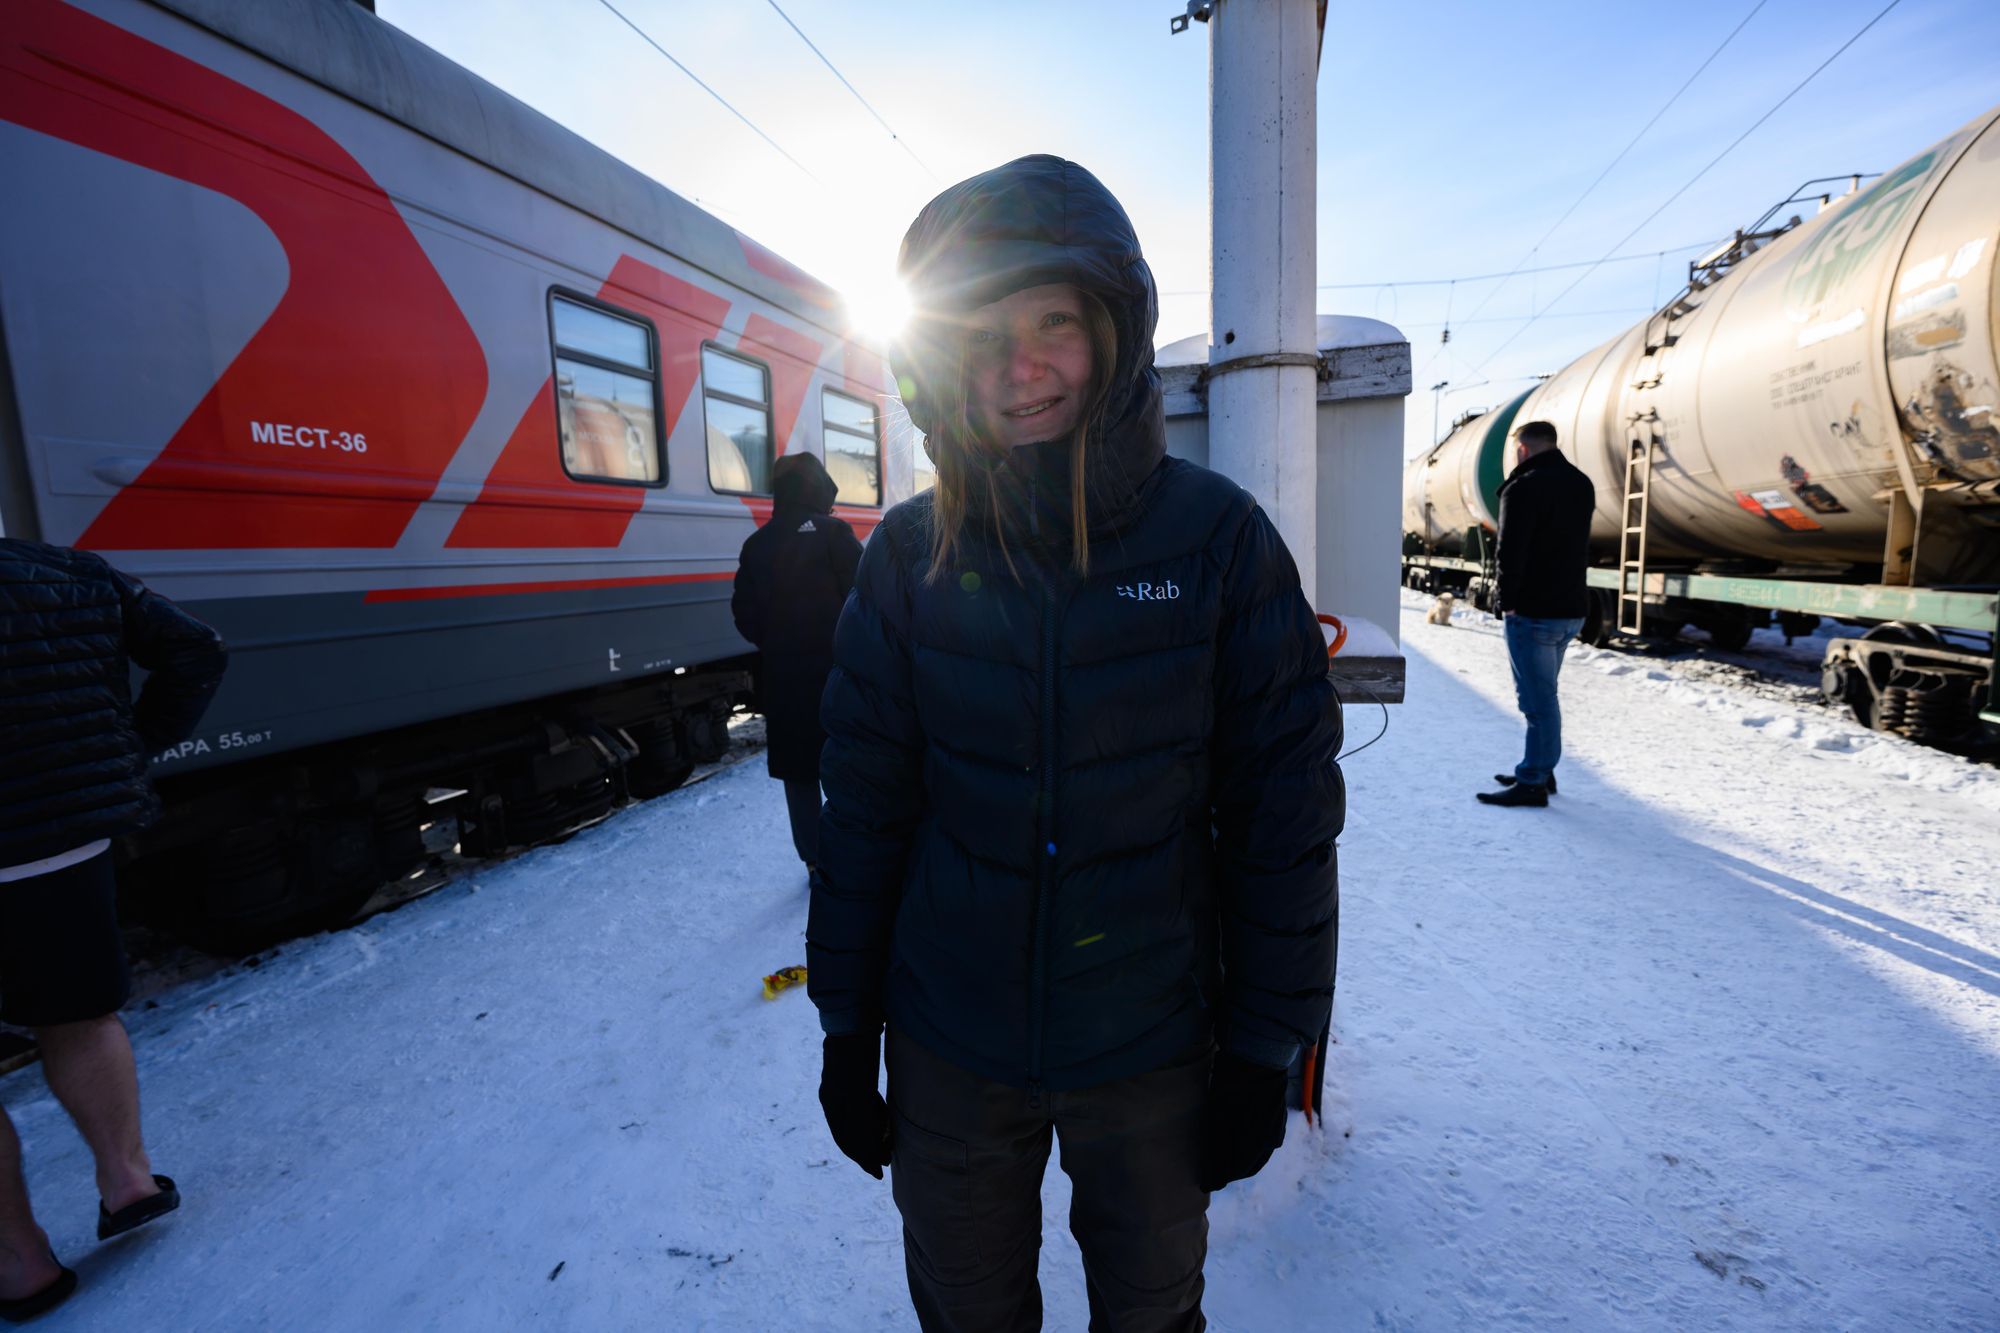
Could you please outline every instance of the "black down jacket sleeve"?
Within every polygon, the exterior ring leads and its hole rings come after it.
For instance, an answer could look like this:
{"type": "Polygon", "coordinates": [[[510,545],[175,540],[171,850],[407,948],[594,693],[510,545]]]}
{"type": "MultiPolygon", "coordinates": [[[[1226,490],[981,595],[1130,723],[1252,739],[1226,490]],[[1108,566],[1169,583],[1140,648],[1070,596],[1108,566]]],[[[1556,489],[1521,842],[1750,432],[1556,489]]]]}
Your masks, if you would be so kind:
{"type": "Polygon", "coordinates": [[[188,738],[195,731],[221,683],[227,664],[227,652],[218,632],[168,599],[150,591],[141,582],[107,566],[119,593],[127,656],[149,674],[133,707],[134,721],[149,756],[188,738]]]}
{"type": "Polygon", "coordinates": [[[1324,637],[1304,598],[1293,560],[1264,511],[1254,508],[1240,530],[1227,574],[1216,664],[1213,799],[1224,995],[1220,1045],[1246,1061],[1272,1067],[1287,1066],[1301,1046],[1317,1041],[1330,1013],[1338,925],[1336,840],[1344,821],[1344,787],[1336,761],[1343,732],[1340,707],[1328,676],[1324,637]]]}
{"type": "Polygon", "coordinates": [[[882,992],[907,856],[926,803],[922,782],[922,737],[915,713],[908,617],[911,603],[909,578],[886,522],[862,552],[855,585],[838,621],[834,641],[835,664],[823,696],[821,718],[827,737],[820,761],[825,803],[821,817],[817,871],[812,890],[807,939],[808,989],[827,1034],[875,1033],[883,1023],[882,992]]]}

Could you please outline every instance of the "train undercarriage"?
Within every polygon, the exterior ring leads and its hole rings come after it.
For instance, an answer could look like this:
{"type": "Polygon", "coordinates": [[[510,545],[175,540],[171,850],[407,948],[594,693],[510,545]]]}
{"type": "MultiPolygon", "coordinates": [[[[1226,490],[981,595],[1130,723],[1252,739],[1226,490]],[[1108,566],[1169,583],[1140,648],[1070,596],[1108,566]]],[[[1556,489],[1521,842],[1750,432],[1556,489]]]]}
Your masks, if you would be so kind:
{"type": "MultiPolygon", "coordinates": [[[[1996,679],[1995,645],[2000,642],[2000,597],[1994,589],[1950,590],[1891,588],[1856,582],[1820,582],[1699,569],[1665,571],[1648,576],[1640,635],[1620,631],[1618,571],[1592,568],[1589,575],[1591,598],[1580,639],[1597,647],[1611,647],[1634,641],[1671,642],[1687,627],[1699,628],[1719,650],[1742,651],[1756,629],[1775,627],[1790,640],[1814,634],[1825,621],[1854,627],[1856,633],[1827,639],[1821,667],[1821,691],[1828,702],[1848,708],[1862,725],[1946,750],[1987,758],[2000,758],[2000,679],[1996,679]],[[1897,613],[1895,619],[1860,614],[1865,609],[1897,613]]],[[[1461,600],[1490,611],[1495,574],[1488,552],[1467,560],[1411,548],[1403,557],[1404,585],[1426,593],[1451,592],[1461,600]]]]}
{"type": "Polygon", "coordinates": [[[424,830],[441,821],[454,821],[453,840],[466,856],[490,856],[561,837],[634,799],[648,799],[678,788],[700,763],[716,762],[728,748],[728,718],[751,694],[752,676],[736,664],[724,664],[468,715],[156,782],[167,812],[155,827],[120,844],[121,882],[132,914],[213,953],[247,953],[282,939],[344,924],[384,885],[418,872],[429,859],[424,830]]]}

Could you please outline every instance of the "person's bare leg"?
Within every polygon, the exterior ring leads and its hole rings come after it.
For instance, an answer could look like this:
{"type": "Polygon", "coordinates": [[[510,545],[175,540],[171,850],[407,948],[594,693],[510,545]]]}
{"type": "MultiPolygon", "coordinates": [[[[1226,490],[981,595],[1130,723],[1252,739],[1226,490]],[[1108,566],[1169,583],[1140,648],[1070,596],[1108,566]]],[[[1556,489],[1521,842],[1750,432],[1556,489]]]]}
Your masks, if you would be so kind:
{"type": "Polygon", "coordinates": [[[128,1036],[116,1013],[95,1019],[36,1029],[48,1085],[70,1115],[95,1158],[97,1186],[105,1208],[113,1212],[159,1192],[141,1135],[136,1068],[128,1036]]]}
{"type": "Polygon", "coordinates": [[[50,1254],[47,1236],[33,1218],[24,1177],[19,1138],[4,1108],[0,1108],[0,1299],[17,1300],[40,1292],[56,1280],[60,1271],[50,1254]]]}

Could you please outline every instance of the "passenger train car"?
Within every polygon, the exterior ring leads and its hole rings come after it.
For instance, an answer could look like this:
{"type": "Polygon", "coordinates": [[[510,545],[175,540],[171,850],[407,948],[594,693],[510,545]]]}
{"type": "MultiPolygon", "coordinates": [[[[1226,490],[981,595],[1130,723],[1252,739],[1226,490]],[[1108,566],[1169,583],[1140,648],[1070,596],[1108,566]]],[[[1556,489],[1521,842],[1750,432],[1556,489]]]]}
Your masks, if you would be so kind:
{"type": "Polygon", "coordinates": [[[881,409],[893,389],[880,356],[851,334],[836,294],[752,240],[346,0],[13,0],[0,27],[0,337],[0,528],[12,535],[93,549],[218,627],[232,650],[229,675],[198,736],[156,759],[168,817],[121,854],[208,935],[250,939],[342,917],[422,856],[418,829],[443,806],[459,815],[467,847],[487,851],[549,837],[634,794],[663,792],[726,744],[725,717],[750,686],[728,605],[739,546],[768,514],[771,466],[784,453],[819,453],[840,486],[839,511],[863,535],[914,484],[908,437],[885,440],[881,409]]]}

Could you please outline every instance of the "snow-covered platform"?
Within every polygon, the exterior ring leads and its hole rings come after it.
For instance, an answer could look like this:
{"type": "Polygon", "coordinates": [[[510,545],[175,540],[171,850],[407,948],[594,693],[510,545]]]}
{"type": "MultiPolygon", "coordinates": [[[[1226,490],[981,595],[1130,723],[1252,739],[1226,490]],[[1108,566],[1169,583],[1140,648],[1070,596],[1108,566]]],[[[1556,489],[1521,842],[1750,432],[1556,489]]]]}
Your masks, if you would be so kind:
{"type": "MultiPolygon", "coordinates": [[[[1431,627],[1405,602],[1408,696],[1384,740],[1350,759],[1341,976],[1324,1132],[1299,1122],[1266,1173],[1214,1202],[1208,1306],[1216,1329],[2000,1328],[2000,774],[1865,732],[1781,688],[1751,688],[1697,664],[1576,650],[1564,675],[1569,751],[1548,811],[1488,810],[1470,796],[1515,758],[1520,734],[1497,624],[1473,612],[1431,627]]],[[[781,793],[754,759],[552,847],[482,870],[396,912],[168,993],[132,1023],[155,1162],[181,1181],[188,1203],[166,1223],[97,1247],[89,1160],[34,1069],[0,1082],[26,1143],[37,1210],[84,1287],[46,1329],[866,1329],[911,1327],[890,1192],[837,1156],[814,1102],[819,1035],[803,993],[760,999],[760,976],[802,958],[807,891],[789,848],[781,793]]],[[[1086,1313],[1062,1175],[1050,1172],[1044,1270],[1051,1329],[1082,1329],[1086,1313]]],[[[1350,745],[1375,734],[1379,710],[1349,709],[1350,745]]]]}

